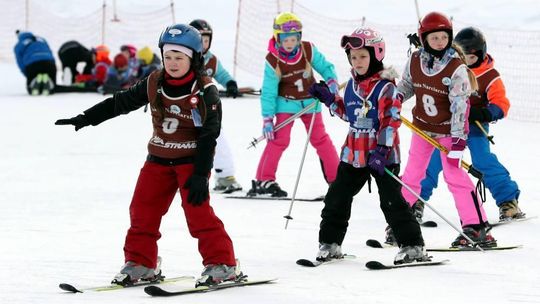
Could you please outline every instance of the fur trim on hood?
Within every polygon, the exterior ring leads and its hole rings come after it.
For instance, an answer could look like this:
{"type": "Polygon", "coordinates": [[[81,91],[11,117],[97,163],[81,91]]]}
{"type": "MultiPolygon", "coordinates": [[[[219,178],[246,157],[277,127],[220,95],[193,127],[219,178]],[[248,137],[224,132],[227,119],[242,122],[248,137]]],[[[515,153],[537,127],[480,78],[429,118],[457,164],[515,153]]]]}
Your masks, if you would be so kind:
{"type": "Polygon", "coordinates": [[[388,66],[390,67],[385,67],[385,69],[380,72],[380,77],[383,79],[387,79],[393,81],[395,81],[398,77],[399,79],[399,75],[395,68],[392,66],[388,66]]]}

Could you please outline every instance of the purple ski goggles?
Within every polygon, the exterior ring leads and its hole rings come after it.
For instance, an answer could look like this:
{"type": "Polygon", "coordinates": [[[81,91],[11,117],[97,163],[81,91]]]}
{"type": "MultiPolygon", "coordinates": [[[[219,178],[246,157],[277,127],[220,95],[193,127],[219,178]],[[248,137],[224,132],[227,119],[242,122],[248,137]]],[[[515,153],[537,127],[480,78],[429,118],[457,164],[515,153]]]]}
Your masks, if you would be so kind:
{"type": "Polygon", "coordinates": [[[293,31],[297,31],[297,32],[302,30],[302,25],[299,21],[291,20],[280,25],[276,24],[274,25],[274,29],[276,30],[280,30],[285,33],[293,31]]]}

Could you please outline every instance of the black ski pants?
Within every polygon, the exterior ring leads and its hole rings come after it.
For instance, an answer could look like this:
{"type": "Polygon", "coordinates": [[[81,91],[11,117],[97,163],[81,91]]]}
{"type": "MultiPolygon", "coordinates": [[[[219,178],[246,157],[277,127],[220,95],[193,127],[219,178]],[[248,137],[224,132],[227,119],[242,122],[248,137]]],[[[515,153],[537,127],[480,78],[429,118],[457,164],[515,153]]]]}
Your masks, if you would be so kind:
{"type": "MultiPolygon", "coordinates": [[[[319,242],[332,244],[335,243],[341,245],[345,237],[351,213],[351,207],[353,198],[362,188],[370,177],[370,175],[374,177],[378,188],[380,203],[380,207],[385,217],[386,221],[392,228],[397,241],[400,246],[417,245],[424,245],[420,227],[413,214],[412,210],[401,195],[401,185],[389,175],[386,173],[382,176],[366,167],[364,168],[356,168],[344,162],[340,162],[336,179],[330,186],[324,201],[325,205],[321,213],[322,220],[320,225],[319,238],[319,242]]],[[[399,173],[399,164],[386,167],[396,175],[399,173]]]]}

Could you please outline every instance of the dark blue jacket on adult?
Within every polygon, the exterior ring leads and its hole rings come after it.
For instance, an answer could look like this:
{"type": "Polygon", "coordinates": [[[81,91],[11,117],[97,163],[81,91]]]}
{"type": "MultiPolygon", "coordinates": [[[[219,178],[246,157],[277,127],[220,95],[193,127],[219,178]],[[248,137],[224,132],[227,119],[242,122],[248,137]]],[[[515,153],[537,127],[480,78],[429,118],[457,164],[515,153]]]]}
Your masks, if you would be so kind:
{"type": "Polygon", "coordinates": [[[16,57],[17,64],[22,73],[26,75],[25,71],[27,66],[35,62],[42,61],[55,61],[52,51],[44,38],[36,36],[30,32],[18,32],[18,43],[15,45],[14,50],[16,57]]]}

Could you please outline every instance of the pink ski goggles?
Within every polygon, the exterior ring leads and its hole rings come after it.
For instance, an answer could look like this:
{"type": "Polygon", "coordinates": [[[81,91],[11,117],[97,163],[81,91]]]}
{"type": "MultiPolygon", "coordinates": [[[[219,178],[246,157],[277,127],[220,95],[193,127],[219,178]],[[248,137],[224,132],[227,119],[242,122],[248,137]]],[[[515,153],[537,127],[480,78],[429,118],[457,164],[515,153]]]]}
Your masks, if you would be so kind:
{"type": "Polygon", "coordinates": [[[357,37],[349,36],[343,36],[341,40],[341,47],[345,49],[359,49],[365,46],[365,39],[357,37]]]}
{"type": "Polygon", "coordinates": [[[285,33],[293,31],[297,31],[297,32],[302,30],[302,25],[299,21],[291,20],[280,25],[276,24],[274,25],[274,29],[276,30],[280,30],[285,33]]]}

